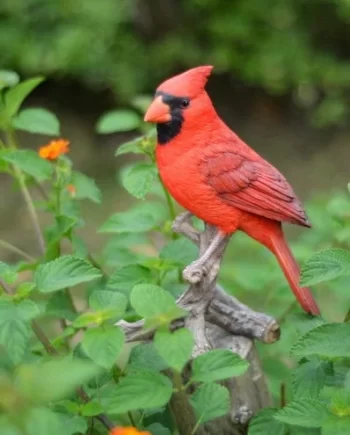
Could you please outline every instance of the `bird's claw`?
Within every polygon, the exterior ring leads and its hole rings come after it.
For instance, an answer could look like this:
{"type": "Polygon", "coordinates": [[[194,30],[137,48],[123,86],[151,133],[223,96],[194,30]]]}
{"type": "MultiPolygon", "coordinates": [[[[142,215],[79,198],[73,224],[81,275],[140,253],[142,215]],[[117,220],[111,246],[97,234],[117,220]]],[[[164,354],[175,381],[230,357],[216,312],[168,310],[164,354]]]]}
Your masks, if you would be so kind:
{"type": "Polygon", "coordinates": [[[198,261],[195,261],[192,263],[183,270],[183,279],[191,284],[198,284],[208,272],[205,266],[205,265],[198,261]]]}

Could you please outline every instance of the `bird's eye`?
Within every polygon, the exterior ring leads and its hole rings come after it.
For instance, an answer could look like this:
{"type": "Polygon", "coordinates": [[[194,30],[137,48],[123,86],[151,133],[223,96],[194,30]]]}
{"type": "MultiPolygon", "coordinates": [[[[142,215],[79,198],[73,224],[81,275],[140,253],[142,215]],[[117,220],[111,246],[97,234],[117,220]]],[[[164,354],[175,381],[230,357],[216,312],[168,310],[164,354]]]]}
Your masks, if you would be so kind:
{"type": "Polygon", "coordinates": [[[189,99],[185,99],[187,98],[183,99],[181,102],[181,106],[184,108],[187,108],[188,107],[190,103],[189,99]]]}

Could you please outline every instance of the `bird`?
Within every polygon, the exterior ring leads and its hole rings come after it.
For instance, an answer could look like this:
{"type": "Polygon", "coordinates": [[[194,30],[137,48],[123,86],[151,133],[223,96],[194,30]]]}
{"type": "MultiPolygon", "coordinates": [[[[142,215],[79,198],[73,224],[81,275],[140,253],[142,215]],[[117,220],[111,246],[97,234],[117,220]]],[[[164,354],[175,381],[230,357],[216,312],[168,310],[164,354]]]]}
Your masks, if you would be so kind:
{"type": "Polygon", "coordinates": [[[206,223],[217,227],[217,233],[207,250],[197,262],[204,264],[215,251],[224,238],[238,231],[242,231],[265,247],[274,254],[296,298],[304,311],[314,316],[320,315],[320,311],[310,289],[300,285],[300,270],[284,235],[282,223],[290,223],[306,227],[312,227],[300,201],[283,175],[271,164],[251,148],[235,133],[227,126],[217,113],[205,88],[213,68],[210,64],[193,68],[167,79],[159,85],[144,117],[144,121],[156,124],[157,135],[156,160],[160,178],[171,195],[183,208],[206,223]]]}

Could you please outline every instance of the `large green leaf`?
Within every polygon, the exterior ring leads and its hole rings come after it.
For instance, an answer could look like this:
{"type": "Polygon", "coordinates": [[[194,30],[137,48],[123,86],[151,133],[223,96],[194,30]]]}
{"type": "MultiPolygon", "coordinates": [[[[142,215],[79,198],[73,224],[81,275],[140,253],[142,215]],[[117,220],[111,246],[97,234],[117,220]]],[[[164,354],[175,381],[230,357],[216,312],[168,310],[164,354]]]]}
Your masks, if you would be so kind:
{"type": "Polygon", "coordinates": [[[157,176],[157,171],[154,165],[146,163],[137,163],[127,170],[124,174],[122,179],[122,183],[124,187],[128,192],[134,196],[139,199],[143,199],[150,190],[154,181],[157,176]]]}
{"type": "Polygon", "coordinates": [[[90,362],[67,357],[62,359],[55,359],[30,365],[23,365],[19,367],[16,373],[15,382],[18,389],[22,395],[29,399],[31,403],[40,404],[47,404],[48,402],[63,399],[71,394],[77,386],[91,379],[99,373],[101,370],[90,362]]]}
{"type": "Polygon", "coordinates": [[[32,133],[56,136],[60,135],[60,124],[58,118],[54,114],[49,111],[45,109],[39,108],[28,108],[30,109],[25,109],[19,112],[19,114],[14,118],[12,123],[14,128],[32,133]]]}
{"type": "Polygon", "coordinates": [[[43,408],[34,408],[29,410],[26,415],[24,427],[24,433],[27,435],[47,435],[48,433],[51,435],[66,435],[65,428],[61,426],[61,421],[59,415],[47,408],[41,407],[43,408]]]}
{"type": "Polygon", "coordinates": [[[317,355],[322,358],[330,359],[345,358],[350,358],[350,323],[337,324],[335,323],[328,323],[313,329],[300,338],[298,342],[292,347],[292,352],[299,357],[305,357],[317,355]]]}
{"type": "Polygon", "coordinates": [[[148,325],[150,326],[167,325],[173,320],[182,317],[186,315],[187,312],[177,306],[174,298],[170,293],[155,285],[145,284],[139,284],[134,287],[130,296],[130,301],[137,314],[145,318],[148,325]]]}
{"type": "Polygon", "coordinates": [[[5,95],[5,108],[7,116],[11,118],[17,113],[20,107],[27,96],[40,84],[44,81],[44,77],[38,77],[29,79],[22,82],[8,90],[5,95]]]}
{"type": "Polygon", "coordinates": [[[141,120],[139,116],[136,112],[128,110],[114,110],[103,115],[98,121],[96,128],[97,132],[101,134],[108,134],[118,132],[124,132],[133,130],[138,128],[141,124],[141,120]]]}
{"type": "Polygon", "coordinates": [[[180,372],[186,363],[190,360],[194,343],[193,335],[187,328],[183,328],[172,332],[160,329],[156,333],[154,339],[154,345],[157,350],[164,361],[166,361],[170,367],[180,372]]]}
{"type": "Polygon", "coordinates": [[[296,397],[304,397],[317,398],[320,392],[324,385],[326,378],[325,367],[326,369],[326,363],[316,358],[311,360],[299,365],[300,366],[293,370],[292,374],[293,396],[296,397]]]}
{"type": "Polygon", "coordinates": [[[195,260],[198,254],[198,248],[192,242],[187,239],[183,238],[178,238],[180,239],[170,241],[160,252],[160,257],[171,262],[176,266],[180,267],[184,267],[189,264],[195,260]]]}
{"type": "Polygon", "coordinates": [[[277,412],[274,416],[276,420],[292,425],[301,426],[311,428],[316,428],[321,427],[325,420],[329,417],[329,413],[327,409],[326,404],[318,400],[303,397],[295,399],[286,406],[277,412]]]}
{"type": "Polygon", "coordinates": [[[137,371],[129,374],[121,379],[108,398],[106,403],[108,412],[111,413],[119,414],[134,410],[156,408],[163,406],[169,401],[172,394],[173,388],[169,379],[163,375],[152,371],[137,371]]]}
{"type": "Polygon", "coordinates": [[[14,362],[12,363],[18,364],[22,361],[25,353],[29,344],[30,328],[27,322],[24,321],[17,312],[14,308],[12,317],[5,320],[1,321],[0,326],[0,344],[4,346],[9,358],[14,362]]]}
{"type": "Polygon", "coordinates": [[[120,212],[113,215],[103,224],[99,230],[100,232],[115,233],[135,233],[151,231],[159,226],[167,217],[167,212],[162,204],[148,201],[147,203],[143,203],[125,212],[120,212]]]}
{"type": "Polygon", "coordinates": [[[82,347],[85,353],[98,365],[107,369],[113,366],[123,347],[124,341],[125,340],[123,331],[118,327],[111,325],[105,325],[100,327],[88,329],[85,333],[82,342],[82,347]]]}
{"type": "Polygon", "coordinates": [[[274,408],[265,408],[260,411],[250,422],[248,431],[248,435],[286,435],[287,428],[284,423],[274,419],[274,414],[278,411],[274,408]]]}
{"type": "Polygon", "coordinates": [[[159,423],[153,423],[145,429],[153,435],[172,435],[172,434],[169,429],[163,426],[159,423]]]}
{"type": "Polygon", "coordinates": [[[328,281],[341,276],[346,276],[350,275],[350,251],[335,248],[333,249],[328,249],[320,252],[312,256],[303,266],[301,272],[301,285],[313,285],[321,282],[328,281]]]}
{"type": "Polygon", "coordinates": [[[51,262],[40,265],[35,274],[35,279],[36,285],[39,291],[45,293],[53,292],[59,290],[96,279],[102,276],[101,272],[86,261],[82,259],[67,255],[68,256],[63,256],[51,262]]]}
{"type": "Polygon", "coordinates": [[[110,288],[122,290],[127,290],[131,291],[134,286],[138,284],[149,283],[152,281],[152,277],[151,270],[141,265],[135,264],[137,265],[128,265],[120,268],[115,271],[110,277],[108,281],[107,286],[110,288]]]}
{"type": "Polygon", "coordinates": [[[192,376],[191,380],[194,382],[211,382],[230,378],[234,376],[240,376],[248,369],[249,363],[241,358],[239,355],[225,349],[215,349],[201,355],[194,359],[192,366],[192,376]]]}
{"type": "Polygon", "coordinates": [[[96,290],[89,296],[89,305],[92,309],[97,311],[107,309],[113,309],[120,316],[125,312],[128,302],[126,296],[120,293],[114,291],[104,290],[96,290]]]}
{"type": "Polygon", "coordinates": [[[3,160],[16,166],[24,172],[24,173],[33,177],[39,181],[43,181],[51,178],[53,169],[52,165],[47,161],[39,157],[39,155],[33,151],[29,150],[7,150],[0,153],[0,160],[3,160]]]}
{"type": "Polygon", "coordinates": [[[164,361],[156,350],[153,342],[149,343],[142,343],[132,348],[130,356],[129,367],[135,369],[150,370],[157,371],[161,371],[169,367],[167,363],[164,361]]]}
{"type": "Polygon", "coordinates": [[[75,188],[75,199],[88,199],[96,203],[101,203],[102,199],[102,195],[101,191],[98,187],[93,179],[78,171],[74,171],[72,175],[71,183],[75,188]]]}
{"type": "Polygon", "coordinates": [[[190,404],[194,407],[198,421],[204,423],[229,413],[230,403],[229,393],[226,388],[215,383],[207,383],[199,387],[190,399],[190,404]]]}

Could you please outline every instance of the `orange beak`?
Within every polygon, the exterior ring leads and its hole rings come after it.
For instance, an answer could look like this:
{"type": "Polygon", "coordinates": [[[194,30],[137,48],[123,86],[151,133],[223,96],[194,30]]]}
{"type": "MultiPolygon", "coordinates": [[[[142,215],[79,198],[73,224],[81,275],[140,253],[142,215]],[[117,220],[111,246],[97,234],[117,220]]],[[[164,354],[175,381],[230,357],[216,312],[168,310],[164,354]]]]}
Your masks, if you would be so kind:
{"type": "Polygon", "coordinates": [[[162,97],[158,95],[154,100],[149,107],[144,117],[144,121],[146,122],[157,123],[165,123],[171,121],[170,107],[162,101],[162,97]]]}

